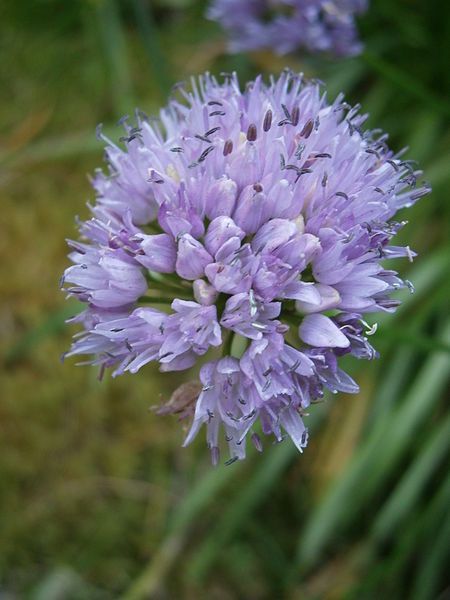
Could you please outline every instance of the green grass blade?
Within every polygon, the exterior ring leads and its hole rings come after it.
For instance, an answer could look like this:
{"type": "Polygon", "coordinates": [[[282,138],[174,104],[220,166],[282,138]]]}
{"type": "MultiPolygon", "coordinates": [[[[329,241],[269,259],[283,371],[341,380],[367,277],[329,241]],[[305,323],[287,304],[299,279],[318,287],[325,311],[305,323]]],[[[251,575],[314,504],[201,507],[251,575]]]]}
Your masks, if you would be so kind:
{"type": "MultiPolygon", "coordinates": [[[[277,445],[271,449],[265,451],[264,461],[259,464],[256,472],[250,479],[246,486],[240,489],[234,500],[230,502],[229,506],[223,513],[217,525],[196,553],[188,569],[188,576],[194,580],[202,580],[218,559],[225,545],[242,525],[257,505],[264,501],[269,491],[274,485],[292,458],[299,453],[290,441],[286,440],[283,444],[277,445]]],[[[308,426],[311,431],[316,428],[326,409],[321,407],[321,411],[317,405],[308,419],[308,426]]]]}
{"type": "MultiPolygon", "coordinates": [[[[448,358],[443,354],[430,356],[411,385],[407,396],[395,412],[379,422],[367,441],[361,448],[346,473],[336,482],[311,516],[299,539],[296,564],[304,569],[313,566],[325,547],[337,530],[346,527],[354,516],[371,496],[388,473],[392,472],[423,420],[437,402],[448,378],[448,358]]],[[[450,343],[450,322],[443,330],[442,342],[450,343]]]]}
{"type": "Polygon", "coordinates": [[[365,51],[362,57],[366,64],[373,70],[382,76],[390,83],[418,99],[431,109],[445,116],[450,116],[450,107],[446,101],[437,96],[421,83],[419,79],[414,78],[404,71],[374,54],[365,51]]]}
{"type": "Polygon", "coordinates": [[[256,473],[245,487],[240,489],[238,495],[225,511],[217,526],[195,554],[188,568],[188,576],[194,580],[202,580],[218,558],[224,546],[238,529],[252,510],[265,499],[266,495],[285,467],[297,452],[294,445],[287,441],[284,443],[276,446],[269,451],[265,451],[264,461],[261,461],[256,473]]]}
{"type": "MultiPolygon", "coordinates": [[[[434,158],[436,144],[438,143],[440,130],[440,119],[436,113],[426,110],[414,116],[415,126],[408,138],[409,154],[415,157],[415,160],[421,163],[431,156],[434,158]]],[[[428,169],[426,173],[428,180],[429,178],[428,169]]]]}
{"type": "Polygon", "coordinates": [[[383,376],[378,385],[374,400],[370,423],[376,422],[379,419],[385,418],[387,412],[392,409],[395,404],[396,399],[400,396],[402,388],[406,382],[410,372],[411,362],[415,354],[415,350],[412,347],[397,349],[383,361],[388,363],[383,370],[383,376]]]}
{"type": "Polygon", "coordinates": [[[122,597],[123,600],[139,600],[151,597],[156,591],[177,558],[185,542],[190,527],[203,509],[213,502],[219,492],[243,467],[242,463],[236,463],[231,469],[224,466],[209,470],[192,489],[176,510],[169,524],[167,536],[162,542],[157,552],[122,597]]]}
{"type": "Polygon", "coordinates": [[[394,535],[394,544],[391,551],[382,558],[376,551],[372,538],[368,540],[360,547],[358,552],[363,558],[367,575],[355,587],[349,596],[349,600],[357,600],[361,598],[376,598],[381,588],[392,597],[398,598],[401,590],[394,593],[390,588],[386,589],[386,582],[391,582],[395,586],[402,586],[402,580],[399,575],[408,563],[412,556],[419,555],[419,562],[416,570],[420,577],[422,561],[420,557],[428,555],[428,542],[433,545],[436,530],[440,529],[441,522],[446,516],[450,499],[450,477],[447,477],[431,498],[424,506],[418,505],[411,511],[405,524],[394,535]]]}
{"type": "Polygon", "coordinates": [[[5,357],[5,361],[8,366],[18,360],[25,358],[29,352],[46,338],[57,335],[66,328],[66,320],[80,312],[80,304],[72,301],[69,306],[65,306],[64,308],[48,317],[44,322],[23,334],[14,345],[10,348],[5,357]]]}
{"type": "Polygon", "coordinates": [[[450,162],[450,156],[448,153],[443,156],[437,156],[433,162],[426,171],[427,177],[433,187],[434,188],[449,180],[450,176],[448,166],[450,162]]]}
{"type": "Polygon", "coordinates": [[[131,4],[143,45],[147,54],[157,83],[160,89],[162,99],[164,99],[172,84],[170,80],[169,70],[165,56],[161,49],[159,39],[159,34],[154,21],[152,12],[151,3],[146,4],[141,0],[131,0],[131,4]]]}
{"type": "Polygon", "coordinates": [[[449,354],[450,352],[450,345],[432,337],[425,336],[415,329],[410,329],[406,331],[398,327],[392,326],[383,331],[383,342],[387,341],[390,343],[394,342],[398,345],[408,345],[418,351],[431,352],[443,352],[449,354]]]}
{"type": "Polygon", "coordinates": [[[115,112],[118,117],[124,115],[134,107],[132,87],[132,83],[130,75],[131,71],[127,57],[127,45],[122,25],[119,7],[117,0],[97,0],[95,4],[95,10],[97,18],[98,31],[101,39],[105,60],[107,67],[110,86],[110,91],[114,106],[115,112]]]}
{"type": "MultiPolygon", "coordinates": [[[[428,555],[423,558],[423,563],[416,579],[412,595],[410,596],[411,600],[424,600],[436,598],[436,596],[441,590],[438,589],[439,579],[445,568],[448,561],[448,546],[450,538],[450,514],[448,510],[446,515],[429,550],[428,555]]],[[[445,598],[444,594],[441,598],[445,598]]]]}
{"type": "Polygon", "coordinates": [[[436,284],[442,280],[446,281],[450,268],[450,254],[447,248],[443,248],[428,256],[422,258],[407,272],[407,278],[411,280],[415,287],[415,293],[413,294],[406,290],[401,290],[397,296],[402,302],[395,314],[381,313],[375,319],[381,327],[387,326],[398,320],[412,306],[417,304],[430,296],[430,290],[436,290],[436,284]]]}
{"type": "Polygon", "coordinates": [[[441,462],[450,444],[450,415],[432,435],[430,441],[420,452],[391,495],[387,503],[378,514],[373,527],[372,535],[380,543],[389,536],[399,525],[413,508],[428,482],[441,462]]]}

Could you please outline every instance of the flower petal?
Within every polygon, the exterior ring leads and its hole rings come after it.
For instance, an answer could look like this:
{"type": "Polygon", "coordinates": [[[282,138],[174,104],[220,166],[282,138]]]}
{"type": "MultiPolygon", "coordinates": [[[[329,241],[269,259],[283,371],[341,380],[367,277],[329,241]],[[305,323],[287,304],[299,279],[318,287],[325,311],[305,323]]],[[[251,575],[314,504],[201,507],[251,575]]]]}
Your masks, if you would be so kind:
{"type": "Polygon", "coordinates": [[[319,347],[326,347],[347,348],[350,344],[348,339],[331,319],[321,314],[313,314],[306,316],[299,328],[299,336],[304,342],[312,346],[319,347]]]}

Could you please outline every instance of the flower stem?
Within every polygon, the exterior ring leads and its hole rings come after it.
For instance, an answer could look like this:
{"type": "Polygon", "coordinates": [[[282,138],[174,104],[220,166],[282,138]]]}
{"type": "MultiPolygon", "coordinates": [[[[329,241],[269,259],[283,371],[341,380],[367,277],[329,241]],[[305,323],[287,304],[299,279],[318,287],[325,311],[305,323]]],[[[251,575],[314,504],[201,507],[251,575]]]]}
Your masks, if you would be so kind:
{"type": "Polygon", "coordinates": [[[159,289],[163,291],[173,291],[178,293],[181,291],[186,291],[185,287],[173,281],[169,281],[157,278],[149,272],[147,272],[147,280],[149,284],[150,288],[154,288],[159,289]]]}
{"type": "MultiPolygon", "coordinates": [[[[141,296],[137,301],[138,303],[149,304],[164,304],[171,305],[174,300],[174,298],[170,298],[159,296],[160,297],[141,296]]],[[[192,298],[186,297],[176,297],[179,299],[184,300],[188,300],[186,301],[192,300],[192,298]]]]}
{"type": "Polygon", "coordinates": [[[227,337],[223,346],[222,356],[224,357],[227,356],[231,356],[231,349],[234,337],[234,333],[230,330],[228,337],[227,337]]]}
{"type": "Polygon", "coordinates": [[[142,296],[140,297],[139,297],[137,301],[138,303],[151,304],[170,304],[173,302],[173,298],[156,297],[142,296]]]}
{"type": "Polygon", "coordinates": [[[284,311],[281,314],[281,319],[286,321],[291,324],[296,326],[300,325],[302,319],[301,316],[290,312],[284,311]]]}

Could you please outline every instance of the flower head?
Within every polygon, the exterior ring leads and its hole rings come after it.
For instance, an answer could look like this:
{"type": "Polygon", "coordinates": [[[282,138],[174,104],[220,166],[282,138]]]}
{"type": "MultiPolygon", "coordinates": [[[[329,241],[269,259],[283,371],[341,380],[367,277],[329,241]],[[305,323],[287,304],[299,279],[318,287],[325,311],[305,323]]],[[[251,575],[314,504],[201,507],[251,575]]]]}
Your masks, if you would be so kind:
{"type": "Polygon", "coordinates": [[[136,128],[124,122],[127,133],[123,150],[105,138],[110,173],[98,172],[92,181],[98,197],[89,220],[80,224],[83,242],[71,242],[73,265],[66,270],[62,283],[69,294],[88,304],[86,311],[74,319],[85,327],[68,354],[93,354],[90,363],[113,368],[113,375],[138,371],[148,362],[157,361],[163,371],[184,370],[201,360],[200,383],[182,387],[170,405],[184,416],[192,415],[192,426],[185,443],[189,443],[204,424],[214,463],[219,460],[220,432],[224,433],[233,460],[245,457],[245,440],[249,436],[259,451],[263,446],[257,430],[281,440],[286,433],[300,450],[305,446],[308,434],[301,416],[311,403],[322,397],[325,388],[355,394],[359,386],[339,367],[339,359],[344,353],[367,359],[376,355],[366,336],[373,332],[363,319],[364,312],[393,311],[397,304],[390,293],[406,285],[395,272],[382,266],[383,259],[414,256],[409,247],[392,246],[389,241],[403,224],[390,221],[400,208],[411,205],[429,190],[416,184],[417,172],[388,149],[385,136],[362,130],[365,117],[344,103],[341,95],[330,105],[318,85],[288,71],[267,85],[258,77],[241,92],[236,76],[226,77],[222,84],[208,74],[193,82],[191,91],[180,90],[181,99],[173,99],[155,122],[138,113],[136,128]]]}
{"type": "Polygon", "coordinates": [[[355,24],[355,16],[364,12],[367,8],[367,0],[213,0],[207,15],[221,24],[229,36],[230,50],[234,52],[271,48],[278,54],[284,54],[300,49],[315,53],[324,52],[340,56],[357,55],[361,50],[361,45],[358,40],[355,24]]]}

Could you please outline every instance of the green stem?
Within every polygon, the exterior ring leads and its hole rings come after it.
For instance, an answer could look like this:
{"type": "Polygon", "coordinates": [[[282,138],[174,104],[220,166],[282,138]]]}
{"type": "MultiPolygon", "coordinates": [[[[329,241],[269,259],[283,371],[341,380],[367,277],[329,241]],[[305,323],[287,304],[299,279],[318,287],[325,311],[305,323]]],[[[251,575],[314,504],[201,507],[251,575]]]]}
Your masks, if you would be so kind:
{"type": "Polygon", "coordinates": [[[153,288],[158,289],[162,291],[172,291],[178,293],[181,291],[186,293],[187,289],[183,286],[171,281],[163,280],[155,278],[151,273],[147,272],[147,280],[149,284],[150,289],[153,288]]]}
{"type": "Polygon", "coordinates": [[[183,289],[187,288],[191,291],[192,285],[193,284],[186,280],[180,279],[180,277],[175,273],[165,273],[162,277],[165,282],[167,281],[168,284],[172,284],[183,289]]]}
{"type": "Polygon", "coordinates": [[[170,304],[173,302],[173,298],[156,297],[140,296],[137,301],[138,303],[151,304],[170,304]]]}
{"type": "Polygon", "coordinates": [[[291,324],[295,326],[297,326],[301,324],[302,318],[300,315],[296,315],[296,314],[285,311],[282,311],[281,315],[281,319],[287,321],[291,324]]]}
{"type": "Polygon", "coordinates": [[[150,231],[154,234],[158,235],[164,232],[156,221],[153,221],[143,226],[144,231],[150,231]]]}
{"type": "MultiPolygon", "coordinates": [[[[175,298],[159,297],[141,296],[137,301],[138,303],[149,304],[166,304],[171,305],[175,298]]],[[[179,297],[179,299],[184,300],[192,300],[192,298],[186,297],[179,297]]]]}
{"type": "Polygon", "coordinates": [[[222,356],[224,357],[227,356],[231,356],[231,349],[233,341],[234,336],[234,332],[230,331],[228,337],[227,337],[223,346],[222,356]]]}

